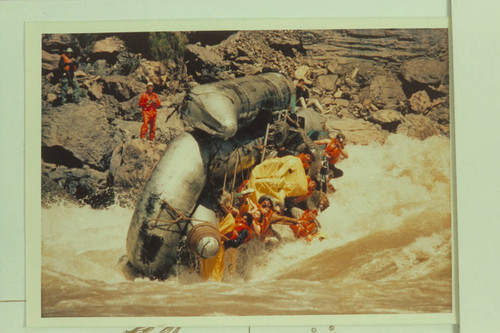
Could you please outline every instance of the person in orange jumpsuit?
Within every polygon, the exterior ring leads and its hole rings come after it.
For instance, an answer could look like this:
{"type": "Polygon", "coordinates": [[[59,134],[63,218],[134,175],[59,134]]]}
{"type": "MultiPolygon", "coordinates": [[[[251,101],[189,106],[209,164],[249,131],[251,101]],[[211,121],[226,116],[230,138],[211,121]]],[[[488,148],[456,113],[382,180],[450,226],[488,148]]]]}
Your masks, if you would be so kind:
{"type": "Polygon", "coordinates": [[[313,209],[309,210],[305,210],[303,214],[299,220],[301,222],[295,225],[290,225],[290,227],[293,231],[296,238],[305,238],[310,241],[312,237],[317,231],[318,227],[315,220],[318,214],[317,209],[313,209]]]}
{"type": "MultiPolygon", "coordinates": [[[[342,158],[349,158],[347,151],[345,149],[345,137],[342,133],[338,133],[335,138],[331,139],[325,139],[314,141],[317,145],[326,145],[322,155],[328,160],[329,176],[326,182],[329,184],[329,181],[333,178],[337,178],[343,176],[343,171],[337,168],[336,165],[342,158]]],[[[335,191],[334,187],[331,185],[328,186],[334,191],[335,191]]]]}
{"type": "Polygon", "coordinates": [[[147,86],[147,91],[140,96],[139,102],[139,106],[142,108],[143,124],[140,131],[140,135],[141,139],[145,139],[149,126],[149,140],[154,140],[156,131],[156,122],[157,108],[161,106],[160,100],[157,95],[153,91],[154,87],[152,83],[148,81],[147,86]]]}

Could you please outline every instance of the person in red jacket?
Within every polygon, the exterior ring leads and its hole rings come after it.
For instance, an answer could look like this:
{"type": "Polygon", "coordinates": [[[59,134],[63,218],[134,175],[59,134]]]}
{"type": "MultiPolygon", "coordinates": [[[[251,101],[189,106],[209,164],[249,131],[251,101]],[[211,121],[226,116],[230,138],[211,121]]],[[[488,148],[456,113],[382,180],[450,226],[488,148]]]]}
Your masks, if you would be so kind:
{"type": "Polygon", "coordinates": [[[59,61],[58,68],[62,71],[61,84],[61,106],[67,102],[67,93],[69,84],[71,84],[73,88],[73,101],[78,104],[80,101],[80,92],[78,83],[74,73],[78,67],[78,63],[73,56],[73,51],[71,48],[67,48],[61,56],[59,61]]]}
{"type": "Polygon", "coordinates": [[[161,106],[160,100],[157,95],[153,91],[154,87],[152,83],[148,81],[147,86],[147,91],[141,95],[139,102],[139,106],[142,108],[143,124],[140,131],[140,137],[145,140],[147,131],[149,126],[149,140],[154,140],[156,131],[156,122],[157,108],[161,106]]]}

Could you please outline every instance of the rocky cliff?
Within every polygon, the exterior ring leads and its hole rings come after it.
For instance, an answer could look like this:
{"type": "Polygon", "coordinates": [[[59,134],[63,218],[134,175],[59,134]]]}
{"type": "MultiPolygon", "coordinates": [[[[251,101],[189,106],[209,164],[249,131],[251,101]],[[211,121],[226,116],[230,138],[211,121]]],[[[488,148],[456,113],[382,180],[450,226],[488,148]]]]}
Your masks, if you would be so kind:
{"type": "Polygon", "coordinates": [[[352,144],[367,144],[373,141],[383,142],[389,133],[405,134],[422,140],[433,135],[449,135],[450,127],[447,29],[417,29],[413,30],[378,30],[256,31],[188,33],[189,41],[181,64],[170,61],[153,61],[147,48],[148,33],[88,35],[83,36],[67,35],[44,35],[42,41],[42,189],[44,204],[49,204],[62,196],[97,207],[104,207],[118,201],[122,204],[134,204],[150,174],[171,139],[185,130],[177,112],[188,90],[199,84],[277,70],[285,73],[295,80],[304,77],[313,96],[318,99],[326,111],[325,120],[330,129],[341,130],[352,144]],[[74,49],[80,64],[76,76],[80,86],[81,104],[58,105],[60,86],[56,70],[61,52],[69,45],[74,49]],[[138,100],[148,81],[152,81],[163,104],[158,113],[156,142],[152,143],[138,139],[142,121],[138,100]]]}

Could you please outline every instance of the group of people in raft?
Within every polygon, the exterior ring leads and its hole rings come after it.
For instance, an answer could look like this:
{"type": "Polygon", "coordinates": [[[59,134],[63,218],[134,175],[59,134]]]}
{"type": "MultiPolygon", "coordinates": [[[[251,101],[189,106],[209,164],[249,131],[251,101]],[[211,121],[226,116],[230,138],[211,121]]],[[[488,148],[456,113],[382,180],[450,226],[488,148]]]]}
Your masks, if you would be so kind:
{"type": "MultiPolygon", "coordinates": [[[[307,176],[308,185],[308,193],[302,196],[287,198],[285,206],[277,202],[270,196],[262,195],[255,204],[250,198],[254,190],[248,187],[247,180],[242,183],[237,192],[235,203],[230,204],[230,194],[223,195],[220,202],[221,207],[224,212],[233,216],[235,221],[234,228],[223,236],[225,248],[236,248],[254,238],[267,242],[271,237],[275,236],[271,227],[274,224],[288,224],[296,238],[311,241],[318,233],[320,225],[316,218],[318,214],[317,209],[308,207],[306,201],[318,188],[319,182],[311,176],[307,176]],[[298,219],[291,216],[291,207],[297,207],[303,209],[302,216],[298,219]]],[[[327,138],[315,141],[317,145],[326,146],[323,152],[323,160],[328,161],[329,173],[326,180],[329,191],[336,191],[330,183],[330,179],[342,176],[343,172],[335,166],[342,158],[348,158],[348,154],[345,148],[345,136],[340,133],[332,139],[327,138]]],[[[306,175],[308,174],[313,158],[311,154],[304,152],[296,155],[301,161],[306,175]]]]}

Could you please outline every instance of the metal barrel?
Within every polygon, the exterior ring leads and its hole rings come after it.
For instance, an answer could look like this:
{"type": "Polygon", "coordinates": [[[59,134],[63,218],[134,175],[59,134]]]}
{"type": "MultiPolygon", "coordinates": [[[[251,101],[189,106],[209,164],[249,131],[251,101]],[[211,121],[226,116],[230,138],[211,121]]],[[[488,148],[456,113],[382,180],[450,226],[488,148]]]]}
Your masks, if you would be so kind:
{"type": "Polygon", "coordinates": [[[290,105],[291,98],[294,94],[293,83],[285,75],[278,73],[266,73],[259,75],[245,77],[201,85],[194,88],[188,93],[186,105],[181,112],[183,120],[190,126],[218,138],[229,138],[235,135],[239,129],[251,123],[260,111],[271,111],[283,109],[290,105]]]}
{"type": "Polygon", "coordinates": [[[221,237],[218,227],[218,220],[214,211],[200,204],[195,210],[192,216],[192,220],[187,229],[187,238],[186,242],[190,250],[203,258],[210,258],[216,255],[220,249],[221,237]]]}

